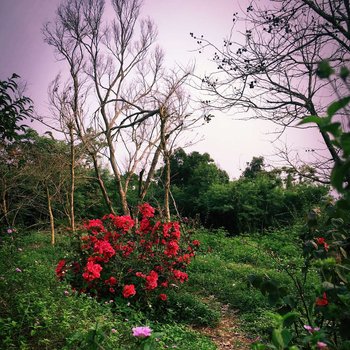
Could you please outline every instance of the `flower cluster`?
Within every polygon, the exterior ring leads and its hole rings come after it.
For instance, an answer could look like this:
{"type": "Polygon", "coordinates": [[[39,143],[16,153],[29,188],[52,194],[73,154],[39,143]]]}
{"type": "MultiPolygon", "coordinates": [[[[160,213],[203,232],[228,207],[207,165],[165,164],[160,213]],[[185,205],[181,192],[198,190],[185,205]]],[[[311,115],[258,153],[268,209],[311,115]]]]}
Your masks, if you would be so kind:
{"type": "Polygon", "coordinates": [[[180,232],[180,225],[176,222],[162,222],[155,220],[155,209],[146,203],[139,207],[141,217],[138,224],[129,216],[118,216],[111,214],[105,216],[101,219],[88,220],[84,225],[85,231],[81,238],[81,249],[78,260],[71,262],[60,260],[56,268],[56,274],[59,279],[65,279],[70,282],[73,288],[78,291],[88,293],[97,297],[109,300],[119,296],[126,298],[140,299],[155,295],[162,301],[167,301],[166,289],[188,280],[187,267],[200,244],[197,240],[191,242],[188,237],[180,232]]]}

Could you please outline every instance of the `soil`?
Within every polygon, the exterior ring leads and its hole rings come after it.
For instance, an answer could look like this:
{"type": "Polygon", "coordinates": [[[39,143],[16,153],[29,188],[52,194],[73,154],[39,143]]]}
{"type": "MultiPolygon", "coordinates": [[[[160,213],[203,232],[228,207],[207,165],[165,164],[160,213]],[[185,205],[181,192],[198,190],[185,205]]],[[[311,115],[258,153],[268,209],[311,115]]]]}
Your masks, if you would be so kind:
{"type": "Polygon", "coordinates": [[[209,327],[196,327],[195,330],[211,338],[213,342],[217,345],[218,350],[247,350],[251,349],[251,345],[258,339],[251,339],[240,329],[239,322],[238,318],[234,310],[229,309],[228,305],[220,305],[221,319],[217,327],[213,328],[209,327]]]}

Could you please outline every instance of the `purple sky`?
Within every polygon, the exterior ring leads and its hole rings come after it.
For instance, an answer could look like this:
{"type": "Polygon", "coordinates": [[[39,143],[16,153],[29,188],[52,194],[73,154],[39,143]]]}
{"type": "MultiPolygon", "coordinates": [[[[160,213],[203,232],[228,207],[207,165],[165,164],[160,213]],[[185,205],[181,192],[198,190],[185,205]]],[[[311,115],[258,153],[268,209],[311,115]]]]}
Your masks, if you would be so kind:
{"type": "MultiPolygon", "coordinates": [[[[55,60],[52,48],[43,42],[41,31],[43,23],[54,18],[56,8],[61,0],[1,0],[0,21],[0,45],[1,49],[0,62],[0,79],[5,79],[15,72],[21,76],[27,83],[26,95],[33,99],[37,113],[42,114],[47,113],[48,104],[47,99],[47,89],[50,82],[64,66],[55,60]]],[[[194,52],[195,43],[188,33],[192,32],[204,35],[215,42],[220,42],[229,32],[232,22],[232,13],[246,8],[247,0],[144,0],[143,15],[151,17],[159,28],[158,42],[165,52],[168,65],[172,67],[177,63],[184,65],[188,62],[196,60],[197,68],[203,73],[208,66],[208,57],[200,56],[194,52]]],[[[201,152],[208,152],[221,168],[227,171],[231,177],[238,177],[247,162],[254,156],[262,155],[268,157],[276,152],[271,142],[276,136],[269,134],[275,130],[274,125],[257,121],[246,122],[234,120],[235,112],[233,109],[228,115],[216,117],[214,121],[197,130],[205,139],[188,150],[197,150],[201,152]]],[[[289,131],[281,139],[292,148],[308,148],[310,141],[315,139],[314,133],[305,131],[289,131]]]]}

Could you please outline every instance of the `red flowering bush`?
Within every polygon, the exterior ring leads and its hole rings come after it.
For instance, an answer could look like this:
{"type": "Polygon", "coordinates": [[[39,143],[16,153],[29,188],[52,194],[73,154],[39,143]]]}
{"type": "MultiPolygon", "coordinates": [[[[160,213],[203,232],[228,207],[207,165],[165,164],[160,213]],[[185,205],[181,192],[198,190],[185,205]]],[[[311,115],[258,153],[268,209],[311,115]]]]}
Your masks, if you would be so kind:
{"type": "Polygon", "coordinates": [[[167,300],[166,289],[189,280],[186,270],[200,243],[196,240],[190,242],[189,237],[180,232],[180,225],[176,222],[169,222],[163,223],[154,219],[155,211],[149,204],[144,204],[139,207],[141,217],[138,226],[130,216],[118,216],[111,214],[105,216],[101,219],[90,220],[84,224],[84,233],[81,237],[79,257],[72,262],[61,260],[57,265],[56,274],[59,279],[69,281],[74,289],[80,292],[84,292],[105,299],[112,299],[117,297],[130,298],[138,300],[155,294],[162,301],[167,300]]]}

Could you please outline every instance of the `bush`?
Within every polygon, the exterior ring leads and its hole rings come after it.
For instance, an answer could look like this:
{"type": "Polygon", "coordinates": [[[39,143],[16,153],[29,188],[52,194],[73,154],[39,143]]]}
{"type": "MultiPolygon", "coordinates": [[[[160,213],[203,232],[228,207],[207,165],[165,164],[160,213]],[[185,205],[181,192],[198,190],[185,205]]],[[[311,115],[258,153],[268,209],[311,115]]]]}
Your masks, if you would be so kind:
{"type": "Polygon", "coordinates": [[[103,300],[118,299],[122,298],[143,302],[156,296],[159,302],[167,301],[166,289],[185,282],[188,278],[186,271],[188,265],[195,254],[195,250],[199,245],[198,241],[189,242],[189,237],[181,235],[179,223],[175,222],[162,223],[154,219],[154,210],[149,204],[144,204],[140,208],[142,218],[137,226],[132,218],[128,216],[116,216],[111,214],[102,218],[88,221],[85,225],[87,233],[81,237],[82,244],[75,259],[70,261],[63,258],[58,264],[56,270],[57,276],[62,280],[66,280],[71,284],[72,288],[80,293],[86,293],[103,300]]]}

